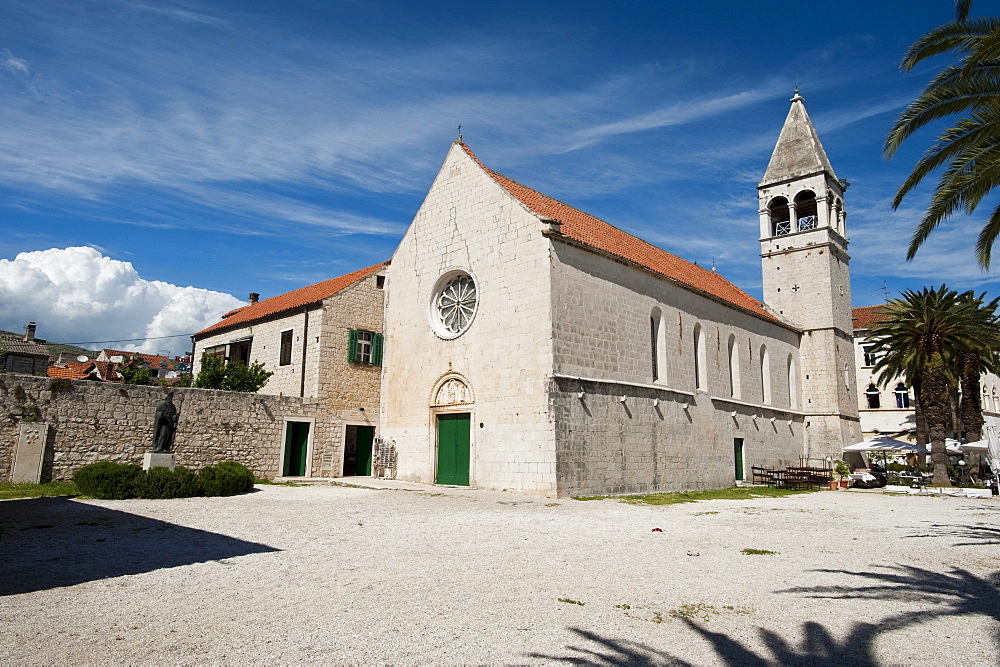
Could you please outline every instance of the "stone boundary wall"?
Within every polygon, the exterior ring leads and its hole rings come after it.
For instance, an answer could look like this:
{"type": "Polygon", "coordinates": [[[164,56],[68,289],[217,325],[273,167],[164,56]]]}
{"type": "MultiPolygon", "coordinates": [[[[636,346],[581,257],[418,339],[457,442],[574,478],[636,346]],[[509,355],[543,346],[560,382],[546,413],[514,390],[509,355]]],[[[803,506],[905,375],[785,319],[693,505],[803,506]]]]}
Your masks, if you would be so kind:
{"type": "MultiPolygon", "coordinates": [[[[48,446],[42,476],[43,481],[70,479],[74,471],[84,465],[102,460],[141,464],[152,443],[152,427],[156,404],[167,392],[161,387],[112,384],[0,373],[0,480],[9,480],[21,422],[50,425],[48,446]]],[[[227,460],[235,460],[249,467],[257,477],[272,478],[278,476],[285,420],[314,420],[318,428],[321,423],[317,401],[310,399],[188,388],[173,389],[179,417],[174,447],[177,464],[195,469],[227,460]]],[[[318,440],[326,435],[316,432],[318,440]]]]}

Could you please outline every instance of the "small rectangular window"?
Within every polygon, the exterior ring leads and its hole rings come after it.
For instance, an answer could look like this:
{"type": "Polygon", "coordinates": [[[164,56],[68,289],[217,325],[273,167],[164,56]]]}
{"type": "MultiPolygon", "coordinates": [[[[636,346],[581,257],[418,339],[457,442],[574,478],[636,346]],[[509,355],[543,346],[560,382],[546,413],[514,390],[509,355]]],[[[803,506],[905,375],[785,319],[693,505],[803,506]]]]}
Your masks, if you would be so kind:
{"type": "Polygon", "coordinates": [[[279,365],[290,365],[292,356],[292,346],[293,330],[289,330],[281,332],[279,359],[279,365]]]}
{"type": "Polygon", "coordinates": [[[877,354],[873,351],[875,346],[864,346],[863,350],[864,352],[864,367],[870,367],[875,366],[878,360],[877,354]]]}

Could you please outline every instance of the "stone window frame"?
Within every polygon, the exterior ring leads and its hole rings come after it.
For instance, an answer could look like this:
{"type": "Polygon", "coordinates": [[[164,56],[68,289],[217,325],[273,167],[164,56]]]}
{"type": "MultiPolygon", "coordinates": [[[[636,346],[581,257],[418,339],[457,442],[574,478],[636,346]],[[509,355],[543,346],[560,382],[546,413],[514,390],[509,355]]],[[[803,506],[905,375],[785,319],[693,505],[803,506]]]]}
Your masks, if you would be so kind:
{"type": "Polygon", "coordinates": [[[468,270],[456,268],[445,272],[438,278],[432,291],[428,312],[431,328],[438,337],[445,340],[450,340],[460,337],[470,329],[478,313],[481,301],[480,296],[480,283],[468,270]],[[456,283],[460,284],[457,291],[455,287],[456,283]],[[453,321],[457,319],[457,325],[453,321]]]}
{"type": "Polygon", "coordinates": [[[382,366],[384,339],[383,335],[369,330],[361,329],[351,329],[348,333],[348,363],[370,366],[382,366]]]}
{"type": "Polygon", "coordinates": [[[293,331],[294,330],[291,329],[281,332],[280,336],[279,355],[279,366],[284,366],[291,365],[292,361],[293,331]]]}
{"type": "Polygon", "coordinates": [[[911,407],[911,403],[909,395],[909,390],[903,382],[899,382],[896,386],[894,392],[897,409],[908,409],[911,407]]]}
{"type": "Polygon", "coordinates": [[[881,409],[880,392],[874,383],[870,383],[865,392],[866,402],[868,409],[881,409]]]}

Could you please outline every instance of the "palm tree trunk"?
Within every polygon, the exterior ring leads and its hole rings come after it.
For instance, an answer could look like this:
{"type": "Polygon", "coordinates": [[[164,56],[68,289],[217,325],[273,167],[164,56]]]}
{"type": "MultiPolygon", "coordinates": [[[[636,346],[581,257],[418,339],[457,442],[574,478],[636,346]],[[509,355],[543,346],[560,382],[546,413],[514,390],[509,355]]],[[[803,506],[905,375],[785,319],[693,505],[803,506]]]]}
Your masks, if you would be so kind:
{"type": "Polygon", "coordinates": [[[974,442],[982,439],[982,428],[984,421],[982,415],[981,397],[979,384],[980,376],[980,361],[978,355],[964,354],[961,360],[962,375],[960,379],[961,385],[961,415],[966,437],[969,442],[974,442]]]}
{"type": "Polygon", "coordinates": [[[940,487],[952,486],[947,471],[947,454],[945,448],[945,441],[950,414],[950,393],[943,361],[939,352],[935,352],[925,366],[921,375],[921,395],[925,415],[930,428],[930,437],[932,449],[931,456],[934,467],[932,485],[940,487]]]}
{"type": "Polygon", "coordinates": [[[929,440],[926,419],[922,405],[921,393],[919,386],[919,382],[914,383],[914,408],[915,430],[915,443],[920,446],[926,447],[929,440]]]}

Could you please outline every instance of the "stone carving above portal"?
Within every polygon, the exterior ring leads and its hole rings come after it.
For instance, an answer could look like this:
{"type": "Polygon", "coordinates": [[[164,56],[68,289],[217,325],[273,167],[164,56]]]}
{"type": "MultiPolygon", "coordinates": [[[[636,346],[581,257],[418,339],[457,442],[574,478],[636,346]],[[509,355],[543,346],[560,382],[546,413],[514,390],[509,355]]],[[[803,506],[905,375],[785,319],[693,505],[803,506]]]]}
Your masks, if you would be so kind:
{"type": "Polygon", "coordinates": [[[438,389],[435,397],[434,404],[439,406],[446,405],[466,404],[472,402],[472,397],[468,387],[462,380],[453,377],[444,381],[438,389]]]}

